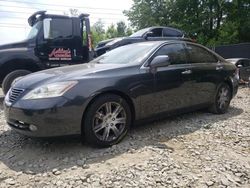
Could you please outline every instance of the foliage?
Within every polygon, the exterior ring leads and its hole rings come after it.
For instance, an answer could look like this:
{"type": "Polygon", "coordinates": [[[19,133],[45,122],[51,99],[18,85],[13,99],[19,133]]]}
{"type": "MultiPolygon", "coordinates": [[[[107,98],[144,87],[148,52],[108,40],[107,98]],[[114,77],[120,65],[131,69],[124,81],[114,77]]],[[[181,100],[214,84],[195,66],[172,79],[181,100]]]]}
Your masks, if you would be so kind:
{"type": "Polygon", "coordinates": [[[126,22],[121,21],[116,23],[116,26],[115,24],[111,24],[105,31],[105,27],[102,21],[100,20],[98,20],[91,28],[92,37],[94,46],[96,46],[97,43],[103,40],[119,37],[122,37],[131,35],[133,32],[131,28],[124,23],[126,22]]]}
{"type": "MultiPolygon", "coordinates": [[[[131,35],[133,32],[134,31],[130,28],[132,27],[127,26],[125,22],[121,21],[120,21],[115,24],[110,25],[105,31],[105,26],[101,19],[100,19],[96,22],[95,22],[91,28],[91,30],[93,46],[96,46],[98,42],[108,39],[119,37],[122,37],[131,35]]],[[[64,12],[64,15],[71,16],[76,16],[76,17],[80,15],[80,13],[78,9],[70,9],[66,12],[64,12]]],[[[85,43],[86,39],[86,33],[83,33],[83,40],[85,43]]]]}
{"type": "Polygon", "coordinates": [[[132,9],[123,12],[129,19],[133,27],[140,29],[156,25],[169,26],[175,27],[184,30],[189,36],[194,37],[201,43],[213,46],[213,45],[234,43],[243,42],[250,42],[250,0],[153,0],[133,0],[133,4],[132,9]]]}
{"type": "Polygon", "coordinates": [[[108,28],[106,32],[106,38],[114,38],[118,36],[118,34],[117,29],[116,29],[114,24],[111,24],[108,28]]]}
{"type": "Polygon", "coordinates": [[[91,32],[93,41],[93,45],[96,46],[96,44],[100,41],[104,40],[106,38],[105,35],[105,31],[103,22],[99,19],[91,28],[91,32]]]}
{"type": "Polygon", "coordinates": [[[121,21],[117,23],[117,36],[120,37],[127,35],[126,34],[126,30],[127,26],[126,26],[125,22],[121,21]]]}

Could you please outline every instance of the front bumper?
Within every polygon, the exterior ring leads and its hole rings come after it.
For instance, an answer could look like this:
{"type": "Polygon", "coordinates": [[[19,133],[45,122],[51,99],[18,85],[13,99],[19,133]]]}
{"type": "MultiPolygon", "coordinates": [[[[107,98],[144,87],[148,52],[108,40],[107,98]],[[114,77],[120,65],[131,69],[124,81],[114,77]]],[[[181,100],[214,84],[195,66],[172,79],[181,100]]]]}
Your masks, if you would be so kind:
{"type": "Polygon", "coordinates": [[[51,99],[27,100],[20,100],[13,104],[9,104],[8,102],[4,101],[4,111],[7,123],[14,130],[24,135],[35,137],[48,137],[57,136],[72,135],[81,134],[81,122],[83,113],[83,109],[79,106],[72,104],[72,102],[67,99],[63,97],[59,97],[51,99]]]}

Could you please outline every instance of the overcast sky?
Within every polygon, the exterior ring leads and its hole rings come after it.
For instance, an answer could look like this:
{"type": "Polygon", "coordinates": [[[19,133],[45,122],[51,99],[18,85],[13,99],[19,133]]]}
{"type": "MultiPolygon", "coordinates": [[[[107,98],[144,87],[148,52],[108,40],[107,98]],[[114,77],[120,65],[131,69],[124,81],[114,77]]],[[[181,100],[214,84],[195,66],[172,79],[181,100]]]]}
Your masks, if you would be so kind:
{"type": "Polygon", "coordinates": [[[106,26],[119,21],[123,21],[127,22],[127,18],[122,14],[123,10],[128,10],[132,4],[132,0],[52,0],[0,0],[0,44],[8,43],[16,41],[20,41],[26,37],[28,33],[30,28],[27,22],[29,16],[36,11],[41,10],[47,10],[49,13],[62,14],[72,8],[78,9],[82,13],[90,13],[90,18],[91,24],[95,23],[99,18],[104,22],[106,26]]]}

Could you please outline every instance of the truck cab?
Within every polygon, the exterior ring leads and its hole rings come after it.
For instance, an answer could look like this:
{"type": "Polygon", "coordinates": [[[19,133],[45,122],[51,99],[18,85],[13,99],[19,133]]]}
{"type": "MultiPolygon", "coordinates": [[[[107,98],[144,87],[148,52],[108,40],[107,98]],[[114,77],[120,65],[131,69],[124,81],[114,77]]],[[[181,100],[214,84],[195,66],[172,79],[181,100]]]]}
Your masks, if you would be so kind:
{"type": "Polygon", "coordinates": [[[19,78],[33,72],[46,69],[60,66],[84,63],[88,62],[93,58],[94,54],[92,49],[89,16],[88,14],[82,14],[78,17],[72,17],[60,15],[46,14],[46,11],[39,11],[28,17],[28,24],[32,27],[26,39],[20,42],[0,46],[0,85],[2,88],[4,94],[6,94],[14,81],[19,78]]]}

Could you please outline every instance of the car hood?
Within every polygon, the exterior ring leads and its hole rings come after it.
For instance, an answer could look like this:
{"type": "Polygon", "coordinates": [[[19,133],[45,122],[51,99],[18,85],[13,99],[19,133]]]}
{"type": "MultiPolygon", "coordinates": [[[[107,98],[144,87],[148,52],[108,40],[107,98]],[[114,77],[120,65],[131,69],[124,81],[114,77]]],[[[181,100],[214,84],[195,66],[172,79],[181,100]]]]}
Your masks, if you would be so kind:
{"type": "Polygon", "coordinates": [[[107,73],[108,74],[103,73],[112,69],[118,69],[127,65],[121,64],[105,64],[91,63],[87,63],[85,64],[68,66],[57,68],[50,69],[31,74],[22,78],[15,83],[13,87],[17,88],[26,89],[32,89],[38,86],[38,85],[51,83],[53,82],[57,82],[71,80],[78,80],[86,78],[97,77],[97,75],[103,75],[101,76],[110,75],[107,73]]]}
{"type": "Polygon", "coordinates": [[[0,45],[0,51],[3,50],[5,50],[15,48],[23,48],[28,46],[28,40],[23,40],[25,41],[15,42],[17,43],[12,43],[8,44],[0,45]]]}

